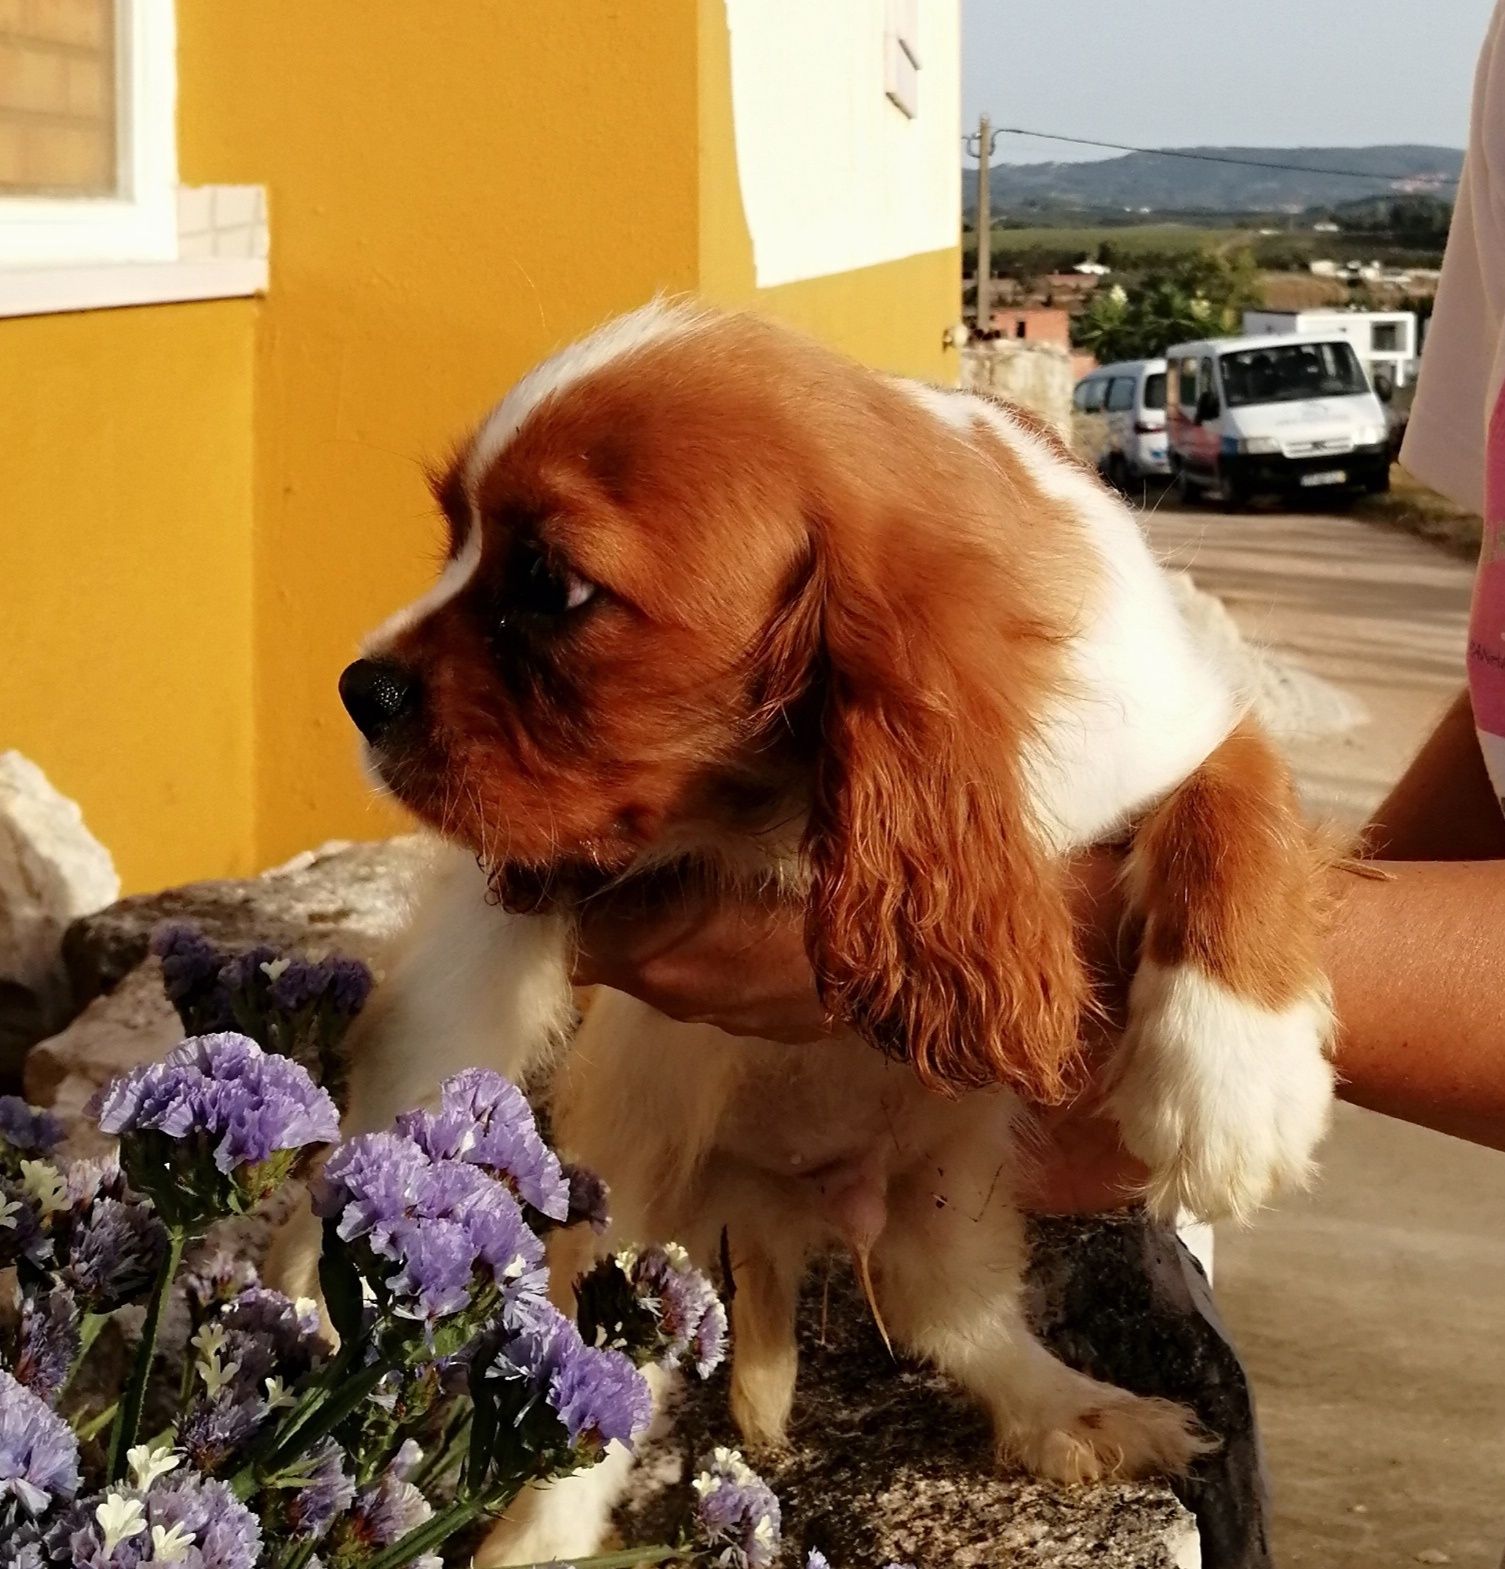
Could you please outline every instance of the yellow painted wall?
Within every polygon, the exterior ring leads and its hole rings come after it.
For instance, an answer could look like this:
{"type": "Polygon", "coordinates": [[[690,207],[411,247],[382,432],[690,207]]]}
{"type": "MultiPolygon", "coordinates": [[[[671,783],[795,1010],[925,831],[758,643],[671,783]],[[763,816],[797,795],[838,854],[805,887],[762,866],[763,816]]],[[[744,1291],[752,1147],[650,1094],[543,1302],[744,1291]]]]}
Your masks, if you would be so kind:
{"type": "Polygon", "coordinates": [[[243,301],[0,320],[0,663],[0,748],[15,747],[38,761],[58,788],[80,801],[91,828],[112,850],[128,891],[203,876],[242,874],[252,868],[250,685],[252,303],[243,301]]]}
{"type": "Polygon", "coordinates": [[[259,317],[257,408],[256,660],[257,850],[269,862],[331,834],[376,835],[397,819],[373,805],[357,768],[353,734],[335,699],[335,681],[362,633],[417,591],[432,573],[439,533],[420,473],[539,356],[615,312],[696,282],[695,0],[626,5],[550,0],[465,0],[461,3],[180,0],[180,162],[186,183],[255,182],[269,188],[272,287],[259,317]]]}
{"type": "Polygon", "coordinates": [[[252,183],[269,188],[272,286],[266,299],[0,321],[0,374],[14,394],[0,401],[0,744],[28,752],[80,803],[133,889],[258,869],[330,836],[375,837],[400,821],[366,789],[334,683],[362,633],[420,590],[433,574],[440,534],[421,472],[531,364],[554,347],[659,291],[692,291],[769,310],[883,367],[951,381],[956,365],[940,336],[957,311],[954,249],[760,291],[737,180],[724,5],[718,0],[430,0],[179,0],[179,167],[185,184],[252,183]]]}

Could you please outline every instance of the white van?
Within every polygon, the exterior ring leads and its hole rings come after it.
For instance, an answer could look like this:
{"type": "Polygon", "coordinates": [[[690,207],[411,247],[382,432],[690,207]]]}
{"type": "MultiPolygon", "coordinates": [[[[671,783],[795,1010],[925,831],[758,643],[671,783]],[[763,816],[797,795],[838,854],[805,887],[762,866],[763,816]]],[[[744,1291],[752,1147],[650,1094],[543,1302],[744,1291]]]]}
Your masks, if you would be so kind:
{"type": "Polygon", "coordinates": [[[1072,405],[1077,412],[1103,415],[1106,423],[1106,443],[1098,464],[1108,481],[1120,489],[1150,476],[1170,475],[1166,438],[1166,360],[1149,359],[1101,366],[1076,383],[1072,405]]]}
{"type": "Polygon", "coordinates": [[[1389,488],[1390,460],[1387,418],[1353,346],[1344,337],[1264,335],[1187,343],[1168,348],[1167,421],[1169,459],[1183,499],[1209,490],[1233,507],[1258,494],[1321,491],[1329,501],[1389,488]]]}

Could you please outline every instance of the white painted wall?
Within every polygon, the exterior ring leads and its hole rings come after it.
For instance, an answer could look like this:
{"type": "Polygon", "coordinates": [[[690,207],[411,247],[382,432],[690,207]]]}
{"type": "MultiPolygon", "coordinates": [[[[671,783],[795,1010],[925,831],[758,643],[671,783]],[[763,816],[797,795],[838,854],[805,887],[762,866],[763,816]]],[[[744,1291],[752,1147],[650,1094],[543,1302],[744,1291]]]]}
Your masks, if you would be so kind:
{"type": "Polygon", "coordinates": [[[860,268],[957,244],[960,220],[959,0],[921,0],[910,12],[918,17],[918,113],[911,120],[885,92],[885,46],[891,12],[884,0],[727,0],[738,171],[760,287],[860,268]]]}

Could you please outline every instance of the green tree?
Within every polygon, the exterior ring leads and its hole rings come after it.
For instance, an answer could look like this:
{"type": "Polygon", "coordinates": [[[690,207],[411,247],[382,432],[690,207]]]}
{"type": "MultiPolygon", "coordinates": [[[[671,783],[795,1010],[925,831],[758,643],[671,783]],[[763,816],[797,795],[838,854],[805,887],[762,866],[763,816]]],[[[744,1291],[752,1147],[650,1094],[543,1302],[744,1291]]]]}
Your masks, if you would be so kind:
{"type": "Polygon", "coordinates": [[[1099,291],[1073,325],[1073,343],[1093,352],[1100,362],[1156,357],[1177,341],[1237,333],[1243,309],[1258,302],[1258,272],[1252,255],[1246,250],[1233,253],[1200,252],[1175,259],[1125,284],[1099,291]]]}

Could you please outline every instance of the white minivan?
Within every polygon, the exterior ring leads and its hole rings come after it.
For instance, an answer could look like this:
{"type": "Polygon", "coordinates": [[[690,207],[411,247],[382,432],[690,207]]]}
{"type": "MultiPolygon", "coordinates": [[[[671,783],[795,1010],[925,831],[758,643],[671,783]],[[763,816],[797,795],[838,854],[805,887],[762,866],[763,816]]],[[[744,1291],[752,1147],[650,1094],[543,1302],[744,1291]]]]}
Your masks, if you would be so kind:
{"type": "Polygon", "coordinates": [[[1388,427],[1384,409],[1350,343],[1342,338],[1275,335],[1205,340],[1168,348],[1167,413],[1169,460],[1183,499],[1211,491],[1232,507],[1257,494],[1321,491],[1328,501],[1388,490],[1390,469],[1388,427]]]}
{"type": "Polygon", "coordinates": [[[1166,441],[1166,361],[1160,358],[1111,364],[1095,369],[1076,384],[1072,405],[1077,412],[1104,416],[1107,437],[1098,464],[1107,479],[1119,489],[1150,476],[1167,476],[1170,472],[1166,441]]]}

